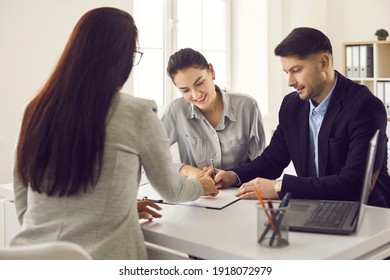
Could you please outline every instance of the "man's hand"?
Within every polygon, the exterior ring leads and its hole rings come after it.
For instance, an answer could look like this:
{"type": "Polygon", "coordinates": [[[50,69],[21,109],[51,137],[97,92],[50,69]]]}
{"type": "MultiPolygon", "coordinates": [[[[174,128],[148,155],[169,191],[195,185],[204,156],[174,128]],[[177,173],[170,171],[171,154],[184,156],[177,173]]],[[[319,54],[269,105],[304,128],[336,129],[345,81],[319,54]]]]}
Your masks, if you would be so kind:
{"type": "Polygon", "coordinates": [[[256,198],[256,193],[255,195],[254,189],[255,187],[260,191],[261,195],[264,199],[279,199],[278,194],[275,189],[274,186],[277,182],[275,180],[271,180],[257,177],[253,180],[243,184],[237,191],[235,195],[243,199],[247,199],[256,198]]]}

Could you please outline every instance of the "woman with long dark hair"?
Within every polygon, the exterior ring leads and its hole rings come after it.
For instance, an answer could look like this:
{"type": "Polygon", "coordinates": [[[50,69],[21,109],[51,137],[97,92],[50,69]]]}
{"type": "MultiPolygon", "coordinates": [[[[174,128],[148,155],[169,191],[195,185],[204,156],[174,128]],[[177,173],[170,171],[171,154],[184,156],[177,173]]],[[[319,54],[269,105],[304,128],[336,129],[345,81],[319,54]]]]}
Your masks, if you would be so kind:
{"type": "Polygon", "coordinates": [[[143,237],[139,226],[137,206],[137,195],[142,165],[150,182],[165,200],[174,202],[194,200],[203,195],[216,195],[218,192],[211,178],[187,179],[177,174],[171,159],[168,140],[165,129],[157,116],[155,102],[130,96],[119,91],[130,75],[133,65],[137,64],[142,54],[136,51],[137,31],[133,18],[126,12],[113,8],[99,8],[87,12],[78,22],[54,71],[41,91],[27,106],[23,119],[17,149],[14,179],[15,202],[22,231],[12,239],[12,245],[60,240],[72,241],[81,245],[96,259],[147,259],[143,237]]]}

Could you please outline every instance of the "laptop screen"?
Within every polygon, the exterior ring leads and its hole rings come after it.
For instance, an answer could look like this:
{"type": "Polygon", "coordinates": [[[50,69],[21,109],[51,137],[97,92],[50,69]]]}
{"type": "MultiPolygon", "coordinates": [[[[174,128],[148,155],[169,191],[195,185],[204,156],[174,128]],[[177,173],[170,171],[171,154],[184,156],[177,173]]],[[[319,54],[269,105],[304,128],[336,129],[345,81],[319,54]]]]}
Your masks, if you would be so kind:
{"type": "Polygon", "coordinates": [[[372,190],[374,182],[372,182],[372,177],[374,165],[377,146],[379,132],[379,128],[374,134],[370,142],[366,166],[363,183],[362,190],[360,205],[360,211],[358,211],[358,224],[356,225],[360,226],[362,220],[365,212],[368,199],[370,191],[372,190]]]}

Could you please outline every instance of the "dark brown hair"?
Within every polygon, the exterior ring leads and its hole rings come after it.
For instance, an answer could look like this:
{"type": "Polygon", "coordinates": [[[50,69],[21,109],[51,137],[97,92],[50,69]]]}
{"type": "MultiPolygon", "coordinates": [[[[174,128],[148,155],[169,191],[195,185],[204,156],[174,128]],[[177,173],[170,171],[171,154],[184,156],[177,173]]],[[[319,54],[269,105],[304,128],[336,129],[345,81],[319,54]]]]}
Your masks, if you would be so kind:
{"type": "Polygon", "coordinates": [[[316,54],[320,52],[324,52],[332,54],[332,46],[328,37],[320,31],[313,28],[305,27],[300,27],[292,30],[290,34],[274,49],[274,54],[281,57],[296,56],[303,59],[313,54],[316,54]]]}
{"type": "Polygon", "coordinates": [[[25,111],[21,128],[17,149],[17,165],[19,177],[26,186],[30,185],[32,190],[52,196],[69,196],[87,191],[90,186],[96,185],[101,171],[104,149],[106,120],[111,104],[119,89],[125,83],[129,76],[132,68],[138,33],[133,18],[126,12],[113,8],[97,8],[84,14],[76,25],[54,71],[39,94],[29,103],[25,111]]]}
{"type": "Polygon", "coordinates": [[[192,67],[202,69],[209,69],[209,65],[207,61],[203,55],[199,52],[190,48],[181,49],[170,56],[167,68],[167,72],[173,82],[175,76],[178,71],[186,69],[192,67]]]}

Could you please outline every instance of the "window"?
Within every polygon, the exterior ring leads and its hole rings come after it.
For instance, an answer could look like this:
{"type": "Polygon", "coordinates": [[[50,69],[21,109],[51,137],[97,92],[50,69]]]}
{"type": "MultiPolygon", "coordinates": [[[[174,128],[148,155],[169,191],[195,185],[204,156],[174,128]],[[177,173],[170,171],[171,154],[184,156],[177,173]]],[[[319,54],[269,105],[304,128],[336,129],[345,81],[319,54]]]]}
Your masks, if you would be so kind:
{"type": "Polygon", "coordinates": [[[178,92],[167,75],[165,70],[170,55],[179,49],[189,47],[200,51],[213,66],[216,72],[216,84],[223,88],[230,87],[230,0],[133,0],[133,13],[139,32],[139,43],[140,51],[144,52],[141,63],[134,68],[130,86],[130,92],[139,97],[155,100],[159,106],[163,106],[178,96],[178,92]]]}

